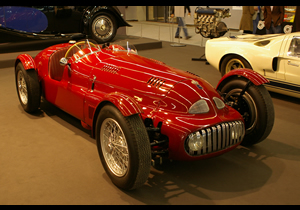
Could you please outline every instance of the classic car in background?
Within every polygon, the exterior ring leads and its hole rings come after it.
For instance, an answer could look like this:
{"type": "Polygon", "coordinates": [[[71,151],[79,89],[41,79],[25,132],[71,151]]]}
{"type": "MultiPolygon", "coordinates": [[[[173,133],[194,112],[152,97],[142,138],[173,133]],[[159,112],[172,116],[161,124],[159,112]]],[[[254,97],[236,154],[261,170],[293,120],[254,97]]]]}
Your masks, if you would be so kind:
{"type": "Polygon", "coordinates": [[[0,27],[7,30],[18,34],[36,38],[51,38],[51,35],[61,36],[65,37],[74,33],[80,33],[88,35],[99,43],[110,42],[115,36],[118,28],[124,26],[130,26],[122,17],[122,15],[116,6],[0,6],[0,27]]]}
{"type": "Polygon", "coordinates": [[[92,40],[85,40],[77,42],[72,41],[50,47],[40,52],[34,59],[29,54],[22,54],[17,57],[15,65],[15,82],[20,103],[25,111],[31,113],[39,109],[42,96],[49,102],[75,117],[79,119],[84,127],[91,130],[92,136],[96,138],[99,155],[104,168],[114,184],[120,188],[129,190],[142,186],[148,178],[152,161],[162,157],[178,160],[193,161],[213,157],[229,151],[241,144],[246,146],[255,144],[265,140],[272,130],[274,119],[274,110],[272,100],[268,92],[263,85],[267,80],[259,74],[249,70],[238,70],[230,72],[221,79],[216,90],[202,78],[189,72],[176,69],[156,60],[146,58],[138,55],[134,47],[127,42],[117,45],[104,44],[102,47],[92,40]]]}
{"type": "Polygon", "coordinates": [[[271,82],[265,85],[268,90],[300,98],[300,35],[299,31],[294,33],[285,34],[255,35],[246,35],[234,36],[227,38],[221,38],[209,40],[206,45],[206,58],[211,65],[220,71],[222,75],[224,75],[232,70],[240,68],[245,68],[252,69],[264,76],[271,82]]]}

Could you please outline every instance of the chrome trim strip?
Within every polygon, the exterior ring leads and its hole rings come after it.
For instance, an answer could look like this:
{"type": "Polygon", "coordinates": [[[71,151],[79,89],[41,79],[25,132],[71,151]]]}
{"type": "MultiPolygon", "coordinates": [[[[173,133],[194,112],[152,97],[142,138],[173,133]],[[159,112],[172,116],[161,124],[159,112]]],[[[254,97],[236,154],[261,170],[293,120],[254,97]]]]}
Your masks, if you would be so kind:
{"type": "Polygon", "coordinates": [[[204,140],[203,143],[203,154],[206,154],[206,147],[207,149],[206,142],[206,134],[205,130],[200,131],[202,132],[202,136],[204,140]]]}

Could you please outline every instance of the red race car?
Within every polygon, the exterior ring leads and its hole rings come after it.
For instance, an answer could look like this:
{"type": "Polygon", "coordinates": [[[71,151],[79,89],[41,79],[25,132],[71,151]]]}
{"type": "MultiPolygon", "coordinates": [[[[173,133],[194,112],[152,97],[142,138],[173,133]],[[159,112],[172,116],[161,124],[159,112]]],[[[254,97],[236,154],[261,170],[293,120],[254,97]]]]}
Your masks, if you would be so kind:
{"type": "Polygon", "coordinates": [[[189,72],[173,68],[159,61],[139,56],[134,47],[130,46],[128,42],[123,45],[110,44],[100,45],[90,39],[77,42],[72,41],[50,47],[40,52],[34,59],[26,54],[22,54],[17,57],[15,65],[15,78],[17,91],[20,102],[26,112],[31,113],[39,109],[41,97],[80,120],[84,127],[91,130],[92,135],[96,140],[99,153],[103,166],[114,184],[120,188],[130,190],[140,187],[146,182],[150,172],[151,164],[154,160],[165,156],[171,159],[188,161],[197,160],[213,157],[229,151],[241,144],[245,146],[252,145],[262,141],[270,134],[274,123],[274,110],[271,97],[263,85],[269,81],[254,71],[243,69],[232,71],[222,78],[216,89],[200,77],[189,72]]]}

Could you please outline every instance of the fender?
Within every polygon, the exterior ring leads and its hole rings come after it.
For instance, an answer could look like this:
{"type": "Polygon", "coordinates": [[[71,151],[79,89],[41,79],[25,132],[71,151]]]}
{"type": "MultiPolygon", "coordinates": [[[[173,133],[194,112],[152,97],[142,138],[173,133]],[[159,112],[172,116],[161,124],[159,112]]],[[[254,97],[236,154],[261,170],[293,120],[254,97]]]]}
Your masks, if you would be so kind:
{"type": "Polygon", "coordinates": [[[248,69],[237,69],[231,71],[222,77],[218,84],[216,89],[218,90],[222,88],[227,82],[228,81],[234,78],[239,77],[243,77],[251,81],[254,85],[258,86],[264,84],[269,83],[269,80],[268,80],[260,74],[252,70],[248,69]]]}
{"type": "MultiPolygon", "coordinates": [[[[143,111],[137,102],[133,99],[127,95],[119,92],[115,92],[110,94],[109,94],[104,97],[102,102],[98,105],[96,111],[94,111],[92,124],[91,128],[92,132],[92,137],[95,138],[95,130],[97,119],[97,117],[101,110],[104,105],[108,102],[113,103],[125,117],[130,116],[135,114],[139,114],[143,113],[143,111]]],[[[87,124],[83,123],[81,124],[84,126],[87,124]]]]}
{"type": "Polygon", "coordinates": [[[91,21],[95,15],[97,15],[98,12],[104,12],[110,14],[115,17],[115,18],[117,22],[118,28],[123,26],[127,26],[131,27],[131,25],[126,22],[121,15],[122,15],[118,8],[115,6],[90,6],[88,10],[86,11],[87,15],[86,17],[89,21],[89,26],[91,23],[91,21]]]}
{"type": "Polygon", "coordinates": [[[36,65],[34,60],[30,55],[26,54],[22,54],[18,56],[15,63],[15,65],[16,67],[19,62],[21,62],[22,63],[25,70],[34,69],[36,70],[36,65]]]}
{"type": "Polygon", "coordinates": [[[126,117],[129,116],[136,114],[140,114],[144,112],[143,111],[139,104],[131,97],[123,93],[118,92],[114,92],[105,96],[103,99],[105,101],[109,101],[115,105],[119,110],[122,114],[122,115],[126,117]]]}

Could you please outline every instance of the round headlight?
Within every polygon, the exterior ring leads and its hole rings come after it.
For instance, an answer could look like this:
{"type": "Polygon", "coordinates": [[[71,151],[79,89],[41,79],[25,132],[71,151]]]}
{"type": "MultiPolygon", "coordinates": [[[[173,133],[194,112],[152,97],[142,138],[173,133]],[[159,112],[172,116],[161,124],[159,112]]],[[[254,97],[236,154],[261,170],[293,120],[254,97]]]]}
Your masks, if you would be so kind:
{"type": "Polygon", "coordinates": [[[190,107],[189,112],[191,114],[199,114],[208,113],[209,111],[209,107],[206,101],[202,99],[203,100],[200,100],[195,103],[190,107]]]}
{"type": "Polygon", "coordinates": [[[201,134],[199,133],[201,132],[198,132],[191,134],[188,139],[187,142],[189,150],[195,152],[200,150],[201,148],[202,150],[203,144],[203,138],[201,134]]]}

